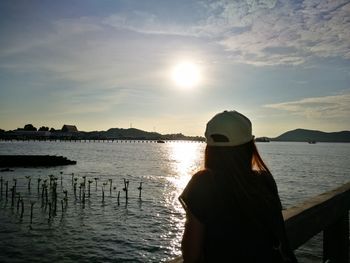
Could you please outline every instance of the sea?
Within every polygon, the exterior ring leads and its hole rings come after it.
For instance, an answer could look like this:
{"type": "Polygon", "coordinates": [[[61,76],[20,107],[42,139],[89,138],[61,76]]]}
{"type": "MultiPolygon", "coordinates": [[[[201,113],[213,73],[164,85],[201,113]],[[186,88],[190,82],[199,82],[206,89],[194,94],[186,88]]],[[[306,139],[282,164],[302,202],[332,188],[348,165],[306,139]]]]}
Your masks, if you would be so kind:
{"type": "MultiPolygon", "coordinates": [[[[184,228],[185,214],[178,198],[193,174],[203,167],[205,143],[185,141],[171,141],[164,143],[158,143],[142,141],[91,141],[73,142],[65,141],[0,141],[0,154],[51,155],[64,156],[71,160],[76,160],[78,164],[57,167],[15,168],[0,173],[3,184],[0,200],[0,262],[166,262],[180,255],[180,244],[184,228]],[[48,202],[42,190],[42,183],[49,185],[51,179],[57,186],[57,203],[53,202],[49,187],[48,202]],[[13,204],[10,189],[16,183],[16,194],[13,204]],[[5,185],[6,181],[8,185],[8,196],[6,201],[5,185]],[[23,203],[19,202],[19,193],[23,203]]],[[[334,143],[269,142],[257,144],[260,153],[272,172],[277,183],[283,207],[288,208],[309,198],[338,187],[350,180],[350,144],[334,143]]],[[[322,235],[317,235],[295,252],[300,262],[322,262],[322,235]]]]}

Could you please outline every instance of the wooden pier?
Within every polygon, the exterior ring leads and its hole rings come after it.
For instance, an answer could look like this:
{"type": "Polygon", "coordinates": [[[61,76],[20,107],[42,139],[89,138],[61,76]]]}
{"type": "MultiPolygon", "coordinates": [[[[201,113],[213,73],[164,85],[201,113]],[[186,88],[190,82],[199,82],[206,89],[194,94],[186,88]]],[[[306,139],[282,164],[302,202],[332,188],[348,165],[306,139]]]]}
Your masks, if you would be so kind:
{"type": "Polygon", "coordinates": [[[148,139],[104,139],[106,138],[100,139],[75,139],[59,138],[55,139],[39,138],[35,139],[21,138],[13,138],[11,139],[0,139],[0,141],[7,142],[65,142],[86,143],[172,143],[176,142],[189,143],[204,143],[204,141],[198,140],[170,140],[148,139]]]}
{"type": "MultiPolygon", "coordinates": [[[[345,263],[349,262],[349,221],[350,199],[350,182],[340,187],[307,200],[284,211],[283,212],[287,233],[292,249],[294,250],[301,246],[318,233],[323,232],[323,262],[340,263],[345,263]]],[[[168,262],[169,263],[180,263],[184,261],[179,257],[168,262]]]]}

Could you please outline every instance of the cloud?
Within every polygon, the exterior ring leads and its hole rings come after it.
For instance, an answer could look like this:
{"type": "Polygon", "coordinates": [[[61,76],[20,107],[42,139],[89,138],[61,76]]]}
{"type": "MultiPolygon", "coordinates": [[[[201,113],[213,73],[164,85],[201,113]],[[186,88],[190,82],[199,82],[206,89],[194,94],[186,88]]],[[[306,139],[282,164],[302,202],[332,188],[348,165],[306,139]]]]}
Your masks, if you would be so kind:
{"type": "Polygon", "coordinates": [[[128,13],[120,13],[111,15],[102,20],[102,24],[110,26],[115,28],[120,29],[128,30],[144,34],[159,35],[185,36],[189,37],[193,37],[198,36],[195,26],[190,26],[184,25],[180,23],[165,23],[160,18],[153,14],[146,12],[136,11],[128,13]]]}
{"type": "Polygon", "coordinates": [[[137,11],[109,16],[102,22],[107,25],[146,34],[183,36],[209,40],[222,46],[227,53],[229,58],[237,62],[258,65],[274,65],[283,64],[296,65],[304,63],[314,56],[321,57],[342,57],[350,60],[350,21],[349,17],[350,11],[350,2],[342,0],[330,1],[307,0],[303,1],[252,0],[240,1],[220,0],[218,1],[200,1],[201,7],[205,11],[201,17],[189,24],[185,24],[181,21],[165,22],[159,17],[151,13],[137,11]]]}
{"type": "Polygon", "coordinates": [[[211,36],[217,38],[218,42],[236,59],[240,62],[259,65],[292,64],[302,64],[312,56],[325,57],[333,57],[338,56],[350,60],[350,21],[349,17],[350,11],[350,1],[319,1],[313,0],[301,1],[261,1],[257,0],[243,1],[233,1],[223,0],[206,4],[208,11],[211,15],[202,23],[202,34],[206,33],[211,36]]]}
{"type": "Polygon", "coordinates": [[[293,101],[273,104],[264,105],[264,107],[287,111],[293,114],[306,117],[306,118],[329,119],[337,118],[342,119],[349,121],[350,119],[350,93],[349,91],[343,94],[322,97],[306,98],[297,101],[293,101]]]}
{"type": "MultiPolygon", "coordinates": [[[[161,41],[168,43],[177,36],[183,41],[197,39],[197,43],[216,44],[231,61],[261,66],[266,65],[298,65],[310,60],[315,57],[327,58],[332,57],[341,57],[345,59],[350,59],[350,18],[350,2],[343,0],[326,1],[312,0],[298,1],[280,0],[242,0],[238,1],[224,0],[213,1],[205,0],[196,2],[193,12],[198,11],[190,19],[186,17],[173,15],[172,10],[152,8],[145,9],[133,7],[127,10],[111,10],[112,14],[101,16],[82,17],[58,20],[49,22],[45,32],[23,34],[21,39],[15,39],[12,43],[0,46],[0,58],[21,54],[25,54],[35,49],[44,48],[59,48],[62,41],[61,49],[72,54],[83,52],[101,53],[105,54],[109,51],[122,53],[119,47],[126,42],[132,43],[137,38],[129,32],[143,35],[142,43],[153,42],[147,35],[164,37],[161,41]]],[[[187,8],[186,4],[183,9],[187,8]]]]}

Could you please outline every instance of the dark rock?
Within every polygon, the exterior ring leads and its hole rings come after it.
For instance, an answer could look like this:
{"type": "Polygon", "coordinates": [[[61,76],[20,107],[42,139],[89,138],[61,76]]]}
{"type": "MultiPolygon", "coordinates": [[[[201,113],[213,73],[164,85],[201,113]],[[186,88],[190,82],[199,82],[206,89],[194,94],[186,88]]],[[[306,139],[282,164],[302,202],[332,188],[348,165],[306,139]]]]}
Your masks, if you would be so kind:
{"type": "Polygon", "coordinates": [[[37,155],[0,155],[0,167],[32,167],[45,166],[43,167],[56,166],[67,165],[76,164],[76,161],[74,161],[70,160],[65,157],[61,156],[37,155]]]}

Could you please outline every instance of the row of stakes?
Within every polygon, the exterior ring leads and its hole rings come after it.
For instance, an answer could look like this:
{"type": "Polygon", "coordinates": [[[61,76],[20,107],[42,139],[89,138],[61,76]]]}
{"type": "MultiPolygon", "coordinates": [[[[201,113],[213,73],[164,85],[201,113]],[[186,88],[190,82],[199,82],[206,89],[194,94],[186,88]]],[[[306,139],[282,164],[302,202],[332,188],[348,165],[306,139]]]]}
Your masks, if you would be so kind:
{"type": "MultiPolygon", "coordinates": [[[[41,207],[46,209],[48,205],[49,209],[49,222],[57,213],[57,184],[58,178],[53,175],[49,175],[49,179],[45,179],[37,178],[37,186],[38,198],[41,192],[41,207]]],[[[14,208],[16,203],[18,213],[21,206],[20,218],[22,221],[24,212],[24,201],[20,192],[17,192],[17,179],[14,177],[12,186],[9,190],[9,182],[3,180],[3,177],[0,177],[0,201],[4,197],[7,203],[8,202],[9,196],[9,191],[11,194],[11,208],[14,208]],[[3,190],[5,185],[5,191],[3,190]]],[[[91,185],[95,180],[95,187],[97,191],[97,185],[99,178],[94,178],[94,180],[86,180],[86,176],[82,176],[83,180],[79,185],[79,199],[82,203],[82,208],[85,209],[86,193],[86,182],[88,183],[87,194],[89,199],[91,192],[91,185]]],[[[61,200],[61,208],[62,214],[66,210],[68,203],[68,190],[63,190],[64,197],[61,200]]],[[[102,204],[105,200],[105,187],[109,184],[110,195],[112,193],[112,178],[107,181],[102,183],[102,204]]],[[[72,172],[72,183],[75,201],[77,198],[77,191],[78,179],[72,172]]],[[[128,198],[129,180],[123,179],[124,183],[124,188],[122,189],[125,193],[125,204],[127,205],[129,197],[128,198]]],[[[33,220],[33,209],[36,202],[31,200],[30,201],[30,228],[33,220]]],[[[31,191],[31,176],[25,176],[28,181],[27,187],[29,192],[31,191]]],[[[142,192],[142,181],[137,189],[139,190],[139,199],[141,202],[142,192]]],[[[117,200],[118,207],[120,204],[120,191],[118,191],[117,200]]],[[[62,186],[62,173],[61,171],[61,188],[62,186]]],[[[117,187],[113,187],[114,191],[117,187]]]]}

